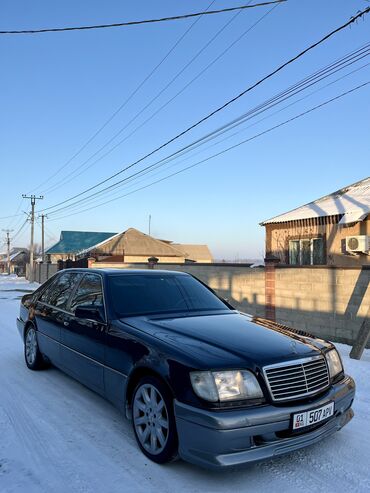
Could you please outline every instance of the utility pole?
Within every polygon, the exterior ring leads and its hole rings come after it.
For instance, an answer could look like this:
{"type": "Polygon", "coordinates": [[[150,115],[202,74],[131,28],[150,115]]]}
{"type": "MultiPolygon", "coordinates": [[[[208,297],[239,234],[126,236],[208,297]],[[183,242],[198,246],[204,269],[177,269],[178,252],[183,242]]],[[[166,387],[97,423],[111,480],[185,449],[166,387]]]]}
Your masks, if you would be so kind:
{"type": "Polygon", "coordinates": [[[44,264],[45,260],[45,218],[47,218],[47,215],[43,214],[41,214],[42,228],[42,261],[44,264]]]}
{"type": "Polygon", "coordinates": [[[148,233],[149,231],[149,237],[151,234],[151,214],[149,214],[149,226],[148,231],[149,229],[148,233]]]}
{"type": "Polygon", "coordinates": [[[7,270],[9,276],[10,274],[10,233],[14,230],[6,229],[1,230],[4,231],[6,234],[7,253],[7,270]]]}
{"type": "Polygon", "coordinates": [[[22,194],[22,198],[30,199],[31,203],[31,213],[30,218],[31,226],[31,230],[30,253],[30,264],[29,281],[32,282],[34,281],[34,222],[35,218],[34,211],[36,200],[40,200],[44,198],[43,196],[39,196],[37,197],[33,195],[28,196],[24,194],[22,194]]]}

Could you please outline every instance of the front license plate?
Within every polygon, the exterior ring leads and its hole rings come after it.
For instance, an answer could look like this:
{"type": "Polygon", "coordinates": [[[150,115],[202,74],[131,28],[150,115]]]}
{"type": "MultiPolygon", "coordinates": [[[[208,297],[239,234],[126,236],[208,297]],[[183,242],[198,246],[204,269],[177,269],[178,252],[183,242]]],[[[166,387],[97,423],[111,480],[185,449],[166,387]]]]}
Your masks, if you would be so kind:
{"type": "Polygon", "coordinates": [[[293,414],[293,430],[301,429],[305,427],[313,425],[330,417],[334,415],[334,401],[324,406],[309,411],[293,414]]]}

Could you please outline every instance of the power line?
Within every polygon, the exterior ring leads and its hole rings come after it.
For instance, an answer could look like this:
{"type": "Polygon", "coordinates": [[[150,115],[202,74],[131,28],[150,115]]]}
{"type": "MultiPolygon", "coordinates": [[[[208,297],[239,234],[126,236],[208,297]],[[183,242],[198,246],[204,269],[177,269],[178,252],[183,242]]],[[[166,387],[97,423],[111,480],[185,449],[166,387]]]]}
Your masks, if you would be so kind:
{"type": "Polygon", "coordinates": [[[161,145],[129,165],[105,179],[79,193],[52,206],[46,207],[43,211],[52,209],[58,206],[68,202],[81,195],[87,193],[121,174],[126,170],[131,168],[180,138],[215,115],[223,110],[246,94],[254,89],[303,56],[307,53],[327,40],[334,35],[351,25],[364,15],[370,12],[370,7],[367,8],[353,16],[350,20],[330,32],[316,42],[312,44],[279,66],[274,70],[241,92],[236,96],[217,108],[207,115],[196,122],[161,145]]]}
{"type": "MultiPolygon", "coordinates": [[[[191,58],[189,62],[185,64],[167,84],[147,103],[121,128],[104,144],[71,173],[75,175],[75,171],[82,167],[86,164],[103,150],[111,143],[125,130],[144,112],[169,88],[188,67],[194,63],[194,62],[210,45],[233,21],[242,11],[238,11],[232,18],[228,20],[202,48],[191,58]]],[[[96,159],[91,165],[92,166],[109,154],[121,144],[126,138],[116,144],[107,152],[102,156],[96,159]]],[[[47,192],[55,190],[55,186],[50,189],[48,189],[44,192],[47,192]]],[[[62,180],[55,185],[59,185],[64,181],[62,180]]]]}
{"type": "MultiPolygon", "coordinates": [[[[164,165],[180,156],[213,139],[252,118],[266,111],[328,77],[360,60],[370,54],[370,42],[338,59],[330,64],[308,76],[261,104],[237,118],[195,141],[164,158],[107,187],[110,191],[116,188],[121,188],[123,182],[135,181],[137,176],[147,174],[153,170],[164,165]]],[[[104,189],[89,196],[76,201],[71,204],[55,210],[50,214],[54,214],[66,209],[74,209],[79,203],[84,202],[85,204],[93,202],[99,194],[104,193],[104,189]]],[[[330,83],[331,84],[343,78],[342,77],[330,83]]],[[[359,69],[344,75],[347,76],[359,69]]],[[[235,132],[234,135],[241,132],[235,132]]],[[[363,69],[366,65],[361,67],[363,69]]]]}
{"type": "MultiPolygon", "coordinates": [[[[339,81],[366,67],[370,66],[370,62],[369,62],[334,80],[298,99],[274,112],[239,130],[193,154],[179,161],[176,159],[174,164],[166,167],[165,171],[166,171],[198,155],[203,153],[209,149],[226,141],[250,128],[296,104],[301,101],[339,81]]],[[[156,163],[153,169],[140,173],[140,176],[136,177],[130,176],[127,182],[135,181],[135,184],[145,180],[136,179],[150,173],[152,177],[159,174],[163,171],[161,170],[155,173],[152,172],[175,159],[169,159],[161,164],[156,163]]],[[[75,205],[59,209],[62,211],[68,208],[73,210],[79,207],[76,203],[75,205]]],[[[85,201],[84,204],[93,203],[96,201],[96,197],[85,201]]],[[[201,145],[199,144],[192,148],[191,151],[201,145]]],[[[118,199],[122,197],[122,196],[117,197],[118,199]]],[[[96,207],[99,207],[99,202],[96,207]]],[[[121,189],[120,191],[117,193],[121,193],[121,189]]],[[[54,212],[58,214],[57,211],[54,212]]]]}
{"type": "Polygon", "coordinates": [[[14,224],[17,224],[16,217],[20,217],[18,215],[22,206],[23,202],[24,199],[22,198],[19,203],[13,216],[8,224],[7,229],[8,229],[14,226],[14,224]]]}
{"type": "Polygon", "coordinates": [[[239,142],[231,146],[189,166],[146,185],[124,195],[101,203],[100,205],[81,210],[77,212],[56,218],[53,220],[58,220],[85,212],[127,196],[152,186],[204,163],[244,144],[271,132],[306,115],[335,101],[360,89],[370,84],[370,80],[351,89],[321,103],[299,114],[261,132],[239,142]]]}
{"type": "Polygon", "coordinates": [[[266,6],[269,5],[284,2],[288,0],[273,0],[275,1],[264,2],[250,5],[250,4],[234,7],[225,8],[217,10],[196,12],[182,15],[164,17],[162,18],[150,19],[134,21],[129,21],[117,23],[82,26],[78,26],[55,28],[49,28],[29,30],[10,30],[0,31],[0,35],[21,34],[35,34],[57,32],[76,31],[108,28],[119,27],[123,27],[146,24],[180,20],[197,17],[204,15],[210,15],[230,12],[234,11],[266,6]]]}
{"type": "MultiPolygon", "coordinates": [[[[121,188],[124,182],[130,182],[140,176],[150,173],[154,170],[165,165],[181,156],[182,155],[192,151],[196,148],[212,140],[253,118],[286,100],[296,95],[338,71],[336,70],[328,74],[313,82],[312,81],[304,87],[292,93],[285,96],[272,104],[268,105],[269,101],[263,105],[259,106],[253,110],[246,113],[237,119],[207,135],[188,145],[168,156],[132,174],[109,187],[110,192],[117,188],[121,188]]],[[[84,203],[93,202],[100,194],[104,193],[104,188],[103,190],[65,206],[51,212],[51,214],[57,213],[62,210],[78,207],[78,204],[82,202],[84,203]]],[[[280,111],[305,98],[301,98],[280,110],[280,111]]],[[[342,76],[329,84],[327,86],[342,79],[342,76]]],[[[344,76],[345,77],[360,69],[357,69],[344,76]]],[[[241,132],[242,130],[232,134],[230,137],[235,135],[241,132]]],[[[267,118],[259,119],[255,124],[267,118]]],[[[359,68],[366,68],[367,64],[359,68]]],[[[221,142],[228,139],[229,137],[220,141],[221,142]]],[[[346,66],[352,65],[349,62],[346,66]]]]}
{"type": "MultiPolygon", "coordinates": [[[[54,241],[56,238],[47,228],[44,224],[44,227],[45,235],[48,236],[49,239],[54,241]]],[[[40,222],[40,218],[42,218],[42,215],[35,217],[35,220],[37,224],[38,224],[40,228],[42,227],[42,223],[40,222]]],[[[43,216],[46,218],[48,218],[48,216],[46,215],[43,216]]]]}
{"type": "Polygon", "coordinates": [[[20,213],[19,214],[15,214],[11,215],[3,216],[0,217],[0,220],[10,219],[16,217],[22,216],[24,214],[20,213]]]}
{"type": "MultiPolygon", "coordinates": [[[[288,88],[233,120],[191,143],[164,159],[172,158],[172,156],[181,155],[188,149],[193,149],[204,143],[217,137],[222,133],[228,131],[246,121],[266,111],[317,83],[331,76],[337,72],[353,64],[370,55],[370,42],[368,44],[356,51],[337,60],[331,64],[298,82],[288,88]]],[[[335,80],[337,81],[341,79],[341,78],[335,80]]],[[[355,71],[349,73],[354,73],[355,71]]]]}
{"type": "Polygon", "coordinates": [[[220,29],[216,33],[197,53],[156,95],[126,124],[120,129],[103,145],[88,158],[84,161],[67,176],[43,193],[54,191],[64,184],[68,183],[85,172],[97,163],[106,157],[141,128],[146,124],[181,94],[234,46],[238,42],[276,8],[280,4],[276,4],[255,22],[250,26],[236,39],[230,44],[215,58],[203,69],[194,77],[179,91],[161,106],[131,132],[126,136],[115,144],[106,152],[102,155],[96,158],[93,162],[86,166],[93,158],[103,150],[112,142],[127,128],[148,108],[160,97],[162,93],[170,87],[175,81],[200,55],[234,20],[242,11],[238,12],[220,29]]]}
{"type": "MultiPolygon", "coordinates": [[[[0,217],[0,220],[10,219],[10,221],[8,224],[8,229],[14,225],[14,220],[15,218],[23,216],[23,213],[19,213],[20,210],[24,199],[22,197],[21,201],[20,201],[15,213],[11,215],[5,216],[0,217]]],[[[18,226],[19,221],[17,222],[16,220],[16,226],[17,224],[18,226]]]]}
{"type": "MultiPolygon", "coordinates": [[[[158,168],[163,166],[209,141],[214,139],[277,105],[286,100],[294,96],[332,75],[342,69],[353,64],[353,60],[348,55],[337,60],[333,63],[315,72],[314,74],[291,86],[286,90],[273,97],[249,111],[227,124],[220,127],[211,133],[195,141],[170,155],[138,171],[110,186],[110,191],[116,188],[121,188],[123,182],[129,182],[135,180],[139,177],[147,174],[158,168]],[[349,61],[344,67],[339,65],[344,60],[349,61]],[[335,69],[327,73],[329,68],[335,69]]],[[[268,116],[259,120],[247,128],[252,126],[304,99],[310,95],[368,66],[370,64],[366,64],[352,71],[322,87],[299,99],[268,116]]],[[[84,202],[84,204],[94,202],[99,194],[104,193],[101,191],[64,207],[54,210],[49,214],[54,214],[67,209],[72,209],[77,208],[79,203],[84,202]]],[[[238,134],[245,130],[242,129],[206,148],[207,149],[224,141],[238,134]]],[[[367,49],[366,56],[370,55],[369,44],[362,47],[367,49]]],[[[353,52],[358,55],[363,53],[360,49],[353,52]]],[[[354,61],[358,61],[366,55],[364,55],[354,61]]]]}
{"type": "MultiPolygon", "coordinates": [[[[124,101],[112,114],[84,144],[54,173],[39,185],[36,190],[40,189],[42,187],[56,176],[72,162],[106,127],[116,116],[117,114],[121,112],[145,84],[154,74],[171,54],[200,20],[202,16],[198,16],[191,24],[170,49],[166,54],[149,73],[124,101]]],[[[206,12],[214,4],[216,0],[214,0],[207,6],[206,12]]],[[[44,191],[44,193],[55,189],[55,185],[44,191]]],[[[64,180],[57,182],[58,185],[64,180]]]]}
{"type": "MultiPolygon", "coordinates": [[[[213,140],[221,135],[255,117],[305,90],[315,84],[325,79],[339,70],[339,68],[327,74],[325,74],[317,80],[312,81],[312,76],[306,78],[307,84],[294,92],[289,94],[287,90],[280,93],[284,97],[269,105],[268,104],[276,98],[271,98],[262,104],[229,123],[217,129],[213,132],[182,148],[171,155],[164,158],[128,176],[116,184],[111,186],[110,191],[122,187],[122,182],[128,183],[142,176],[152,172],[158,168],[166,165],[172,161],[176,160],[181,156],[190,152],[211,140],[213,140]]],[[[331,85],[368,66],[368,63],[340,77],[320,88],[267,116],[248,126],[249,128],[295,104],[320,90],[331,85]]],[[[75,209],[81,201],[86,204],[95,202],[100,192],[97,193],[75,202],[64,207],[61,207],[50,213],[52,215],[66,209],[75,209]]],[[[203,152],[208,149],[225,141],[245,130],[244,128],[240,130],[194,154],[192,157],[203,152]]],[[[300,86],[300,82],[290,87],[296,88],[300,86]]],[[[190,158],[186,158],[179,161],[176,165],[190,158]]],[[[345,67],[349,66],[354,62],[350,62],[345,67]]],[[[320,75],[324,70],[317,71],[320,75]]],[[[367,54],[369,56],[370,50],[367,54]]],[[[173,165],[167,168],[171,168],[173,165]]]]}
{"type": "Polygon", "coordinates": [[[21,226],[13,236],[12,241],[13,239],[13,244],[14,242],[14,241],[20,234],[23,230],[28,221],[28,218],[26,218],[26,219],[22,224],[21,226]]]}
{"type": "MultiPolygon", "coordinates": [[[[55,242],[57,238],[49,233],[45,226],[44,227],[44,232],[47,237],[50,243],[51,242],[55,242]]],[[[38,226],[41,232],[42,232],[42,225],[39,220],[40,219],[36,218],[36,223],[38,226]]]]}

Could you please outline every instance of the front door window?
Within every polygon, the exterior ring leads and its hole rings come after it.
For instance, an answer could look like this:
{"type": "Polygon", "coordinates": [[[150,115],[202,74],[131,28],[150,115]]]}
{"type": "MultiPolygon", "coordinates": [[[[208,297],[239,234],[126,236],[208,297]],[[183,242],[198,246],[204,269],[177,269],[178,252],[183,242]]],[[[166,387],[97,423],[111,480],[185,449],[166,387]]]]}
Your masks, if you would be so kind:
{"type": "Polygon", "coordinates": [[[69,272],[65,272],[60,274],[56,280],[49,286],[41,296],[40,301],[60,309],[66,309],[68,300],[70,296],[77,284],[81,278],[81,274],[77,273],[69,272]]]}

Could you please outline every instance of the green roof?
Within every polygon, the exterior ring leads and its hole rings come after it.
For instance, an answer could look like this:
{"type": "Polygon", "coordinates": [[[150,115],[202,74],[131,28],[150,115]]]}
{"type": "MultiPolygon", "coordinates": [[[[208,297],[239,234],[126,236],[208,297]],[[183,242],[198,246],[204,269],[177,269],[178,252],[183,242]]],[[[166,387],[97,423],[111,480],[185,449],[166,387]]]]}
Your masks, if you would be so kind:
{"type": "Polygon", "coordinates": [[[59,242],[48,249],[45,253],[48,254],[64,254],[73,253],[75,254],[83,250],[91,248],[117,234],[118,233],[99,232],[71,231],[62,231],[61,233],[59,242]]]}

